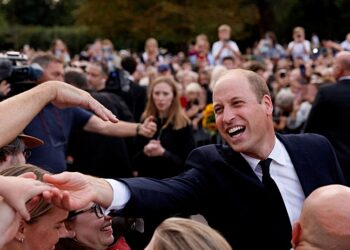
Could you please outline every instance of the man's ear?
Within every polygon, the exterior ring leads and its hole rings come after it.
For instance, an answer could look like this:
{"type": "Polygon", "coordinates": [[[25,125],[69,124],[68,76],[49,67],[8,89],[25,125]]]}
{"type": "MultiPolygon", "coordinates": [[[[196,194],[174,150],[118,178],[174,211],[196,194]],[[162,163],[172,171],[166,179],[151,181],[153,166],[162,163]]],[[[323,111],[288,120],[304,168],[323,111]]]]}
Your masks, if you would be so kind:
{"type": "Polygon", "coordinates": [[[291,241],[293,249],[294,247],[295,249],[297,245],[298,247],[298,243],[299,244],[302,232],[302,229],[299,221],[298,221],[293,225],[292,234],[292,241],[291,241]]]}
{"type": "Polygon", "coordinates": [[[264,95],[262,99],[262,103],[263,103],[266,109],[266,113],[272,115],[273,109],[273,103],[270,96],[268,95],[264,95]]]}

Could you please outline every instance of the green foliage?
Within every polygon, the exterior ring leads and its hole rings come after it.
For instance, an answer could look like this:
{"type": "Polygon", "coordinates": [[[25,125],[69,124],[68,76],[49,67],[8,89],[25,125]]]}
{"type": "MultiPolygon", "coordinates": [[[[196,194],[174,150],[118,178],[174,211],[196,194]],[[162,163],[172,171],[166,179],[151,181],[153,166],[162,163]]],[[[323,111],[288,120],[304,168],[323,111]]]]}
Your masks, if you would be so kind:
{"type": "Polygon", "coordinates": [[[132,47],[142,49],[144,41],[149,37],[154,37],[158,39],[164,47],[173,44],[178,44],[184,46],[199,33],[206,33],[212,41],[217,39],[216,31],[218,26],[224,22],[232,26],[232,37],[237,40],[247,38],[252,32],[249,27],[257,24],[259,17],[256,7],[251,4],[240,5],[240,1],[229,1],[223,0],[209,1],[197,0],[187,1],[173,0],[169,1],[161,0],[157,1],[153,0],[135,1],[120,0],[115,1],[86,0],[75,13],[76,15],[77,23],[89,26],[94,33],[100,36],[107,37],[117,42],[117,47],[132,47]]]}
{"type": "Polygon", "coordinates": [[[5,38],[0,40],[0,46],[1,50],[20,50],[24,44],[28,44],[32,47],[36,49],[44,50],[48,50],[52,41],[56,38],[60,38],[68,44],[68,48],[71,54],[75,54],[80,52],[86,44],[90,43],[94,40],[94,36],[91,35],[86,27],[63,27],[65,26],[57,27],[51,27],[51,28],[39,26],[20,26],[16,25],[10,27],[0,28],[0,37],[5,38]]]}
{"type": "Polygon", "coordinates": [[[73,24],[74,21],[72,13],[72,10],[76,9],[81,2],[81,0],[24,0],[10,0],[5,3],[0,3],[1,8],[6,15],[7,19],[11,24],[34,25],[50,26],[63,25],[68,25],[73,24]]]}
{"type": "Polygon", "coordinates": [[[0,48],[19,48],[25,43],[30,43],[33,47],[47,49],[52,39],[59,36],[66,41],[70,50],[75,52],[82,49],[86,42],[90,42],[97,37],[112,39],[117,49],[126,48],[132,48],[139,51],[143,50],[145,40],[150,37],[155,37],[161,45],[174,51],[180,49],[186,49],[188,43],[194,39],[197,34],[203,33],[208,35],[210,42],[217,40],[217,27],[224,22],[232,27],[232,38],[237,41],[240,47],[251,46],[268,30],[275,31],[280,42],[287,43],[292,39],[292,28],[298,25],[305,27],[307,38],[310,38],[312,32],[317,33],[320,38],[342,40],[349,31],[348,24],[350,20],[350,0],[342,0],[240,0],[139,0],[135,1],[125,0],[111,0],[105,1],[95,0],[0,0],[0,48]],[[42,27],[51,27],[46,29],[42,27]]]}

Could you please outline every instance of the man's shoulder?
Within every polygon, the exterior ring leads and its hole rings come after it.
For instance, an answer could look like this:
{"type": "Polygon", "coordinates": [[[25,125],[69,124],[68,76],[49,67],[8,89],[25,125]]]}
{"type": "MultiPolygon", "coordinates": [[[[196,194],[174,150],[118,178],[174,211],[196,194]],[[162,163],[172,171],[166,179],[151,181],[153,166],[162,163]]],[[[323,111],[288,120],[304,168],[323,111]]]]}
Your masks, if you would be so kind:
{"type": "Polygon", "coordinates": [[[312,149],[313,146],[318,145],[322,145],[329,144],[329,142],[327,138],[322,135],[313,133],[306,133],[302,134],[287,134],[281,135],[283,134],[277,134],[277,137],[283,144],[288,145],[296,146],[302,148],[307,148],[312,149]]]}

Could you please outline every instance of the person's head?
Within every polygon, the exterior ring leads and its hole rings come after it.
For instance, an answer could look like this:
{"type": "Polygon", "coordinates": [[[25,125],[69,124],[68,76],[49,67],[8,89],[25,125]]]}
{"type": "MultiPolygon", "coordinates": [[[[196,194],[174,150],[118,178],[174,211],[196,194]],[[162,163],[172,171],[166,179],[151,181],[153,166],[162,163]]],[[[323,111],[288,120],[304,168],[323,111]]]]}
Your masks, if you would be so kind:
{"type": "Polygon", "coordinates": [[[158,43],[156,39],[154,38],[149,38],[146,40],[145,47],[145,51],[149,53],[156,54],[158,54],[158,49],[159,51],[158,44],[158,43]]]}
{"type": "Polygon", "coordinates": [[[294,28],[293,31],[293,37],[294,41],[298,42],[302,42],[305,38],[305,31],[303,27],[298,26],[294,28]]]}
{"type": "Polygon", "coordinates": [[[81,89],[88,89],[87,78],[85,74],[81,71],[75,70],[70,70],[65,72],[64,79],[65,82],[70,84],[81,89]]]}
{"type": "Polygon", "coordinates": [[[219,26],[218,31],[218,36],[220,41],[226,41],[230,40],[231,32],[231,28],[230,26],[226,24],[223,24],[219,26]]]}
{"type": "Polygon", "coordinates": [[[151,115],[156,117],[165,118],[167,119],[164,125],[164,127],[168,126],[170,123],[174,125],[175,129],[178,129],[183,127],[187,124],[188,120],[184,115],[184,112],[181,106],[178,92],[177,87],[177,83],[170,77],[158,77],[153,81],[149,87],[149,97],[146,106],[145,110],[142,117],[145,118],[151,115]]]}
{"type": "Polygon", "coordinates": [[[267,31],[269,32],[266,32],[265,37],[265,39],[267,39],[273,48],[274,47],[275,47],[277,43],[277,39],[275,33],[271,31],[267,31]]]}
{"type": "Polygon", "coordinates": [[[112,225],[112,217],[104,215],[100,206],[91,202],[86,208],[76,211],[69,213],[68,218],[65,223],[67,230],[74,231],[75,235],[73,244],[78,244],[86,249],[103,250],[107,249],[114,241],[112,225]]]}
{"type": "Polygon", "coordinates": [[[57,52],[64,53],[62,52],[67,52],[67,47],[66,45],[61,39],[57,38],[58,39],[54,39],[51,44],[50,49],[53,54],[57,56],[58,55],[57,52]]]}
{"type": "Polygon", "coordinates": [[[350,34],[349,32],[346,36],[346,42],[347,40],[350,44],[350,34]]]}
{"type": "Polygon", "coordinates": [[[350,52],[348,51],[343,51],[341,52],[340,52],[336,55],[333,67],[333,72],[336,79],[337,79],[344,76],[350,76],[350,52]]]}
{"type": "Polygon", "coordinates": [[[121,64],[122,68],[128,72],[128,73],[132,75],[136,70],[137,66],[137,62],[135,58],[132,56],[127,56],[122,59],[121,64]]]}
{"type": "MultiPolygon", "coordinates": [[[[37,249],[48,250],[53,249],[59,238],[67,236],[67,232],[64,225],[63,221],[67,218],[68,212],[65,210],[58,208],[47,202],[43,198],[39,197],[37,201],[33,204],[31,204],[29,211],[31,217],[30,221],[21,220],[18,230],[14,239],[7,244],[4,249],[37,249]]],[[[8,176],[19,176],[25,173],[32,172],[36,175],[38,180],[42,181],[43,175],[49,173],[33,165],[25,164],[23,165],[9,168],[0,172],[1,175],[8,176]]]]}
{"type": "Polygon", "coordinates": [[[227,56],[223,58],[222,61],[222,65],[226,67],[228,69],[234,69],[238,67],[236,66],[234,57],[230,56],[227,56]]]}
{"type": "Polygon", "coordinates": [[[101,90],[105,88],[106,87],[106,83],[108,76],[108,67],[102,62],[91,62],[87,65],[86,70],[88,88],[92,90],[101,90]]]}
{"type": "Polygon", "coordinates": [[[30,149],[34,148],[43,144],[43,141],[35,137],[30,136],[22,134],[18,136],[11,142],[7,145],[1,148],[0,149],[0,170],[6,169],[10,167],[26,163],[26,159],[30,156],[30,149]]]}
{"type": "Polygon", "coordinates": [[[110,41],[112,40],[107,39],[103,39],[101,42],[101,49],[104,55],[104,56],[108,56],[114,52],[114,46],[112,42],[110,41]]]}
{"type": "Polygon", "coordinates": [[[232,249],[225,239],[216,231],[208,226],[202,223],[193,220],[181,218],[169,218],[164,221],[159,225],[155,231],[151,240],[145,250],[175,250],[179,249],[184,250],[191,250],[195,249],[208,250],[232,250],[232,249]]]}
{"type": "Polygon", "coordinates": [[[31,63],[36,63],[40,65],[43,69],[44,71],[42,76],[37,80],[37,84],[39,84],[44,82],[53,80],[62,81],[64,80],[64,66],[62,61],[54,56],[50,54],[45,53],[43,54],[39,54],[38,56],[34,57],[31,63]]]}
{"type": "Polygon", "coordinates": [[[185,89],[186,98],[188,102],[192,102],[196,100],[198,101],[198,99],[202,90],[201,86],[197,83],[193,82],[189,84],[188,84],[185,89]]]}
{"type": "Polygon", "coordinates": [[[195,47],[197,52],[206,53],[208,52],[210,45],[209,47],[209,43],[206,35],[205,34],[201,34],[196,37],[196,42],[195,47]]]}
{"type": "Polygon", "coordinates": [[[212,90],[220,77],[225,74],[228,70],[225,66],[221,65],[216,65],[211,72],[210,79],[211,79],[210,82],[209,86],[211,90],[212,90]]]}
{"type": "Polygon", "coordinates": [[[273,127],[272,116],[273,105],[271,99],[268,87],[263,78],[251,71],[238,69],[228,71],[218,80],[213,89],[213,103],[217,127],[221,135],[231,148],[238,152],[243,153],[255,158],[261,159],[265,159],[271,151],[274,145],[274,141],[275,136],[273,127]]]}
{"type": "Polygon", "coordinates": [[[293,229],[293,234],[292,243],[295,249],[299,250],[306,249],[329,249],[344,250],[349,249],[350,243],[350,215],[349,211],[350,203],[350,188],[342,185],[329,185],[317,189],[308,196],[304,203],[299,221],[294,224],[293,229]]]}
{"type": "Polygon", "coordinates": [[[288,113],[293,111],[293,105],[295,97],[295,96],[291,91],[290,89],[282,88],[277,94],[275,98],[275,106],[281,109],[281,111],[285,112],[289,112],[288,113]]]}

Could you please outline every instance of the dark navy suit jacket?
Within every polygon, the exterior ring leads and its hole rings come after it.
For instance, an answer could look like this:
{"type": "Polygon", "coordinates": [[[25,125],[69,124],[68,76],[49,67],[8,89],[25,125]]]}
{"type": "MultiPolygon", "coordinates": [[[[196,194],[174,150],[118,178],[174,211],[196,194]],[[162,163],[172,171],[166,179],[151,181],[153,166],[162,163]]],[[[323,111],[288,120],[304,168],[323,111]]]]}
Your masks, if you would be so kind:
{"type": "Polygon", "coordinates": [[[350,113],[350,79],[338,81],[336,84],[329,84],[320,88],[309,115],[304,131],[310,133],[317,133],[326,137],[331,143],[334,148],[341,167],[348,185],[350,185],[350,121],[349,117],[350,113]]]}
{"type": "MultiPolygon", "coordinates": [[[[186,162],[187,171],[178,176],[169,179],[159,180],[140,178],[123,179],[122,181],[127,184],[131,191],[131,197],[123,213],[136,216],[166,216],[180,212],[190,214],[200,213],[205,216],[210,226],[221,232],[235,250],[244,249],[286,249],[290,248],[291,231],[285,232],[278,227],[278,223],[266,204],[266,196],[262,183],[242,156],[227,146],[219,145],[208,145],[193,150],[186,162]]],[[[322,186],[335,183],[344,184],[344,179],[334,152],[328,140],[319,135],[311,134],[302,135],[277,135],[286,148],[298,175],[305,196],[309,195],[315,189],[322,186]]]]}

